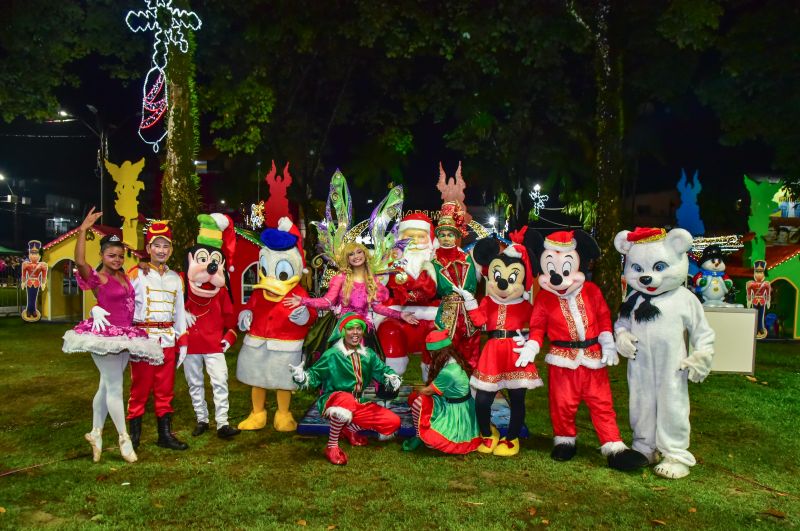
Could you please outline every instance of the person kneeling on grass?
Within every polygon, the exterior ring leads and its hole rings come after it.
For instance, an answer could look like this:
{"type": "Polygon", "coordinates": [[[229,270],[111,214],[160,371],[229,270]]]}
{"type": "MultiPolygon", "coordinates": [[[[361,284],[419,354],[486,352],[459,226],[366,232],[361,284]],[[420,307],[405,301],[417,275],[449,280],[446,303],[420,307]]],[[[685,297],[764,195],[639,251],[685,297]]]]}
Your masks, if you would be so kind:
{"type": "Polygon", "coordinates": [[[429,333],[426,338],[426,346],[431,355],[431,363],[426,387],[417,392],[412,393],[409,398],[416,436],[403,442],[403,451],[413,451],[423,445],[451,454],[464,454],[474,451],[482,442],[476,418],[475,403],[470,391],[470,375],[473,369],[460,352],[455,349],[450,338],[448,330],[436,330],[429,333]]]}
{"type": "Polygon", "coordinates": [[[308,371],[304,371],[302,365],[295,366],[289,365],[294,380],[302,389],[322,387],[322,394],[316,403],[323,417],[327,417],[330,423],[330,433],[325,455],[330,462],[337,465],[346,465],[348,456],[339,447],[338,439],[343,429],[345,437],[352,446],[363,446],[367,444],[366,438],[357,432],[367,429],[373,430],[384,436],[390,436],[400,428],[400,418],[393,412],[375,403],[363,401],[362,394],[365,387],[373,380],[383,382],[392,392],[400,388],[401,378],[379,358],[375,352],[361,343],[367,326],[364,318],[356,313],[348,312],[341,317],[328,341],[331,345],[308,371]]]}

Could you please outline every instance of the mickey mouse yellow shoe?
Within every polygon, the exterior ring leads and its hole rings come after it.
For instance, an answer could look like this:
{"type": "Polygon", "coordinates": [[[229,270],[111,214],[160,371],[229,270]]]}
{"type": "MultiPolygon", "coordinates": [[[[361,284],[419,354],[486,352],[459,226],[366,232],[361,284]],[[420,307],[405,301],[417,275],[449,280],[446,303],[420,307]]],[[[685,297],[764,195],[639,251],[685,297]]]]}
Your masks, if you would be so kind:
{"type": "Polygon", "coordinates": [[[493,455],[500,456],[513,456],[519,453],[520,447],[519,439],[507,440],[506,438],[502,438],[498,443],[494,449],[493,455]]]}
{"type": "Polygon", "coordinates": [[[492,454],[497,446],[500,436],[499,431],[492,424],[491,429],[491,437],[483,437],[483,442],[477,449],[478,452],[488,454],[492,454]]]}

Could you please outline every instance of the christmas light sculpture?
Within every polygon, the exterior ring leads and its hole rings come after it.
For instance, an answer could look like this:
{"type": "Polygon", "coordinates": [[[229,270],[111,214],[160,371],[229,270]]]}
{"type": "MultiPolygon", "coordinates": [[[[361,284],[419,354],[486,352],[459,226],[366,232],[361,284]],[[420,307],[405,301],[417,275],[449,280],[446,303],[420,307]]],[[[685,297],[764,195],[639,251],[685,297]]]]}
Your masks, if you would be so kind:
{"type": "Polygon", "coordinates": [[[177,46],[181,53],[186,53],[190,47],[184,32],[185,27],[196,31],[200,29],[202,22],[194,12],[177,8],[172,5],[172,0],[145,0],[147,8],[142,11],[128,11],[125,21],[131,31],[135,32],[154,31],[153,53],[151,60],[151,68],[147,73],[143,87],[142,115],[138,133],[144,142],[151,145],[154,152],[158,152],[160,143],[167,134],[166,128],[161,132],[155,127],[162,119],[168,109],[168,85],[165,71],[167,66],[168,48],[170,44],[177,46]]]}
{"type": "Polygon", "coordinates": [[[533,207],[532,207],[534,214],[538,219],[540,210],[545,208],[545,204],[549,199],[549,195],[543,194],[540,193],[541,188],[539,184],[535,184],[533,191],[528,194],[533,201],[533,207]]]}

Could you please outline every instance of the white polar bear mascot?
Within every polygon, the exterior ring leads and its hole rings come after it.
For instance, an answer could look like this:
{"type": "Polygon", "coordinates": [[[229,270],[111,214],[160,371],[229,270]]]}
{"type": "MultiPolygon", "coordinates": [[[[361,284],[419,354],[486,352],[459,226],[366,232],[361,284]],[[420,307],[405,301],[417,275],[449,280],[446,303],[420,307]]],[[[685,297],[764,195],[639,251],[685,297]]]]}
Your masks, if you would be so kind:
{"type": "Polygon", "coordinates": [[[657,475],[673,479],[685,477],[696,460],[688,450],[690,434],[688,380],[697,383],[702,382],[710,372],[715,334],[707,322],[702,305],[694,295],[683,286],[688,272],[688,251],[693,243],[690,233],[683,229],[674,229],[668,232],[660,228],[638,228],[634,231],[622,231],[616,235],[614,242],[616,249],[625,256],[624,277],[632,291],[620,308],[620,316],[615,324],[616,342],[619,353],[628,358],[628,378],[630,398],[630,420],[633,433],[632,448],[647,456],[657,475]],[[694,353],[688,357],[684,335],[687,331],[694,353]]]}

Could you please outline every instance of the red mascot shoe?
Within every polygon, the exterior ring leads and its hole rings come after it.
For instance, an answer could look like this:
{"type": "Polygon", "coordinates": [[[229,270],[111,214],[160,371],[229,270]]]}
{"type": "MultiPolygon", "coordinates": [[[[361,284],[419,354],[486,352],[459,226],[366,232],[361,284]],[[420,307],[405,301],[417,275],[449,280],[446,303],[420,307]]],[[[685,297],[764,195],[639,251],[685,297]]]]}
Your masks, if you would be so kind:
{"type": "Polygon", "coordinates": [[[366,436],[359,434],[358,432],[352,431],[348,429],[344,429],[343,434],[344,438],[348,441],[351,446],[365,446],[368,444],[368,440],[366,436]]]}
{"type": "Polygon", "coordinates": [[[347,454],[338,447],[330,447],[326,448],[325,453],[326,458],[334,465],[347,465],[347,454]]]}

